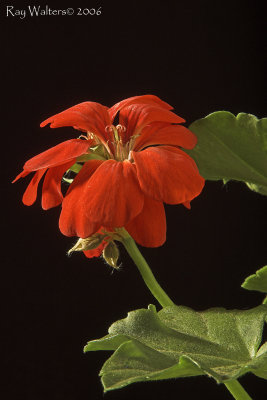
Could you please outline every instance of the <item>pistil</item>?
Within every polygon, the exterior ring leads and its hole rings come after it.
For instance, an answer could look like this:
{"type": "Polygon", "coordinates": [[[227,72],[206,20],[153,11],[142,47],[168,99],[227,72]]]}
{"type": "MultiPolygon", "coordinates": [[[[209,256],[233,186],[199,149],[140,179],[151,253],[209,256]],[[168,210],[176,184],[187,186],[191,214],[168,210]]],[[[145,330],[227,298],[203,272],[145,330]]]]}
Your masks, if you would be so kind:
{"type": "Polygon", "coordinates": [[[111,133],[113,136],[114,140],[115,141],[111,142],[114,148],[114,156],[115,160],[119,161],[123,161],[128,159],[129,150],[128,148],[128,144],[127,142],[124,146],[123,141],[123,134],[126,130],[126,129],[123,125],[119,124],[117,126],[111,125],[107,126],[105,129],[106,131],[111,133]]]}

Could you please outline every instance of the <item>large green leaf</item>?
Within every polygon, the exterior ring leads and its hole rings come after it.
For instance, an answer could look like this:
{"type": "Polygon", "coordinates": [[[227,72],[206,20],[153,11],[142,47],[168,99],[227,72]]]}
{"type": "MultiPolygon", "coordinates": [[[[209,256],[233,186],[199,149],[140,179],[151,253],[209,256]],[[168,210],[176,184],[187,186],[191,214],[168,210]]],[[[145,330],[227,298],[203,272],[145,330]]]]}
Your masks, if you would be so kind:
{"type": "Polygon", "coordinates": [[[213,113],[202,119],[196,121],[190,125],[189,129],[197,135],[198,142],[193,150],[187,151],[195,160],[202,176],[208,180],[235,180],[245,182],[251,190],[267,195],[267,118],[257,119],[254,115],[241,113],[235,117],[232,113],[225,111],[219,111],[213,113]]]}
{"type": "Polygon", "coordinates": [[[267,379],[267,344],[260,347],[263,326],[267,313],[267,306],[261,305],[250,310],[241,311],[216,308],[201,312],[197,312],[189,308],[181,306],[166,307],[157,313],[154,306],[130,312],[125,319],[117,321],[110,327],[108,335],[101,339],[89,342],[85,347],[84,352],[98,350],[113,350],[114,352],[104,365],[100,373],[105,391],[120,388],[134,382],[184,377],[207,374],[219,382],[235,379],[249,371],[260,377],[267,379]]]}

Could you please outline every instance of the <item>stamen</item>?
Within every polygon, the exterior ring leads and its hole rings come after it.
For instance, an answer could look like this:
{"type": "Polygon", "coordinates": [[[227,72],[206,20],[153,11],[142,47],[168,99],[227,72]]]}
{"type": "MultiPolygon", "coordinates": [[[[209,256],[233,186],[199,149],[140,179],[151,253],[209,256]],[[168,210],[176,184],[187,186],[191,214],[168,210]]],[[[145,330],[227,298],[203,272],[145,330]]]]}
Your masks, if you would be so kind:
{"type": "Polygon", "coordinates": [[[119,142],[120,140],[120,139],[117,129],[114,125],[107,125],[105,128],[105,130],[108,134],[108,132],[113,134],[113,136],[115,140],[115,142],[119,142]]]}
{"type": "Polygon", "coordinates": [[[120,124],[119,124],[115,126],[113,125],[107,125],[104,130],[108,133],[112,134],[114,141],[109,142],[111,143],[113,148],[110,153],[112,153],[114,157],[115,160],[122,161],[127,159],[129,151],[129,143],[124,144],[123,141],[123,134],[126,130],[126,127],[120,124]]]}
{"type": "Polygon", "coordinates": [[[114,126],[113,132],[114,138],[116,142],[120,143],[121,141],[121,139],[118,132],[116,128],[114,126]]]}
{"type": "Polygon", "coordinates": [[[87,131],[87,135],[88,139],[93,140],[94,140],[95,144],[102,144],[102,143],[98,136],[92,132],[87,131]]]}
{"type": "Polygon", "coordinates": [[[95,139],[95,136],[93,132],[89,132],[88,130],[87,135],[89,139],[95,139]]]}
{"type": "Polygon", "coordinates": [[[128,161],[131,161],[132,159],[132,152],[130,149],[128,157],[128,161]]]}

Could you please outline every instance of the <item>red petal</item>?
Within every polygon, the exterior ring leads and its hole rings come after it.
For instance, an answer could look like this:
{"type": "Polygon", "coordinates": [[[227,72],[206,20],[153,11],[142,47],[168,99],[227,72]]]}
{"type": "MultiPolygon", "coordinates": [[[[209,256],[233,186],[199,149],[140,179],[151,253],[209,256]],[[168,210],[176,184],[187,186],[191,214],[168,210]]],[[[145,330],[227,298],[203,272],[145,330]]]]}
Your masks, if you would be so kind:
{"type": "Polygon", "coordinates": [[[66,170],[67,170],[73,165],[73,161],[69,162],[69,163],[54,167],[49,169],[45,177],[42,190],[42,207],[45,211],[62,203],[63,197],[61,190],[61,183],[62,177],[66,170]]]}
{"type": "Polygon", "coordinates": [[[153,145],[159,145],[161,144],[179,146],[188,149],[193,149],[197,142],[197,138],[190,130],[185,127],[181,125],[168,125],[164,124],[160,122],[152,124],[144,128],[140,136],[136,140],[134,145],[133,150],[138,151],[145,147],[153,145]]]}
{"type": "Polygon", "coordinates": [[[120,124],[126,127],[126,131],[123,140],[125,144],[131,136],[139,134],[144,127],[149,124],[156,122],[174,123],[178,123],[185,122],[182,118],[168,110],[161,108],[161,107],[149,104],[136,104],[125,107],[120,113],[120,119],[119,117],[120,124]]]}
{"type": "Polygon", "coordinates": [[[64,164],[72,160],[74,162],[77,157],[85,153],[88,149],[90,145],[91,141],[84,140],[78,139],[70,139],[72,140],[65,141],[41,153],[27,161],[24,166],[24,169],[32,171],[64,164]]]}
{"type": "Polygon", "coordinates": [[[139,103],[144,104],[152,104],[157,105],[168,110],[170,110],[174,108],[167,103],[161,100],[161,99],[154,95],[142,95],[140,96],[136,96],[128,98],[117,103],[108,110],[112,122],[114,118],[118,111],[131,104],[135,104],[139,103]]]}
{"type": "Polygon", "coordinates": [[[83,238],[89,237],[96,232],[102,225],[98,223],[92,222],[85,212],[86,202],[89,199],[84,198],[84,193],[86,193],[88,189],[88,182],[91,176],[103,162],[102,160],[91,160],[86,162],[81,170],[77,175],[68,190],[62,203],[62,210],[59,221],[59,227],[62,233],[67,236],[77,236],[83,238]]]}
{"type": "Polygon", "coordinates": [[[83,131],[87,131],[92,132],[96,134],[103,139],[106,139],[105,127],[111,123],[107,107],[95,102],[84,102],[69,108],[64,111],[52,116],[41,123],[40,126],[43,127],[49,123],[51,128],[54,128],[66,126],[72,126],[76,129],[83,131]]]}
{"type": "Polygon", "coordinates": [[[191,206],[190,201],[185,201],[187,202],[182,203],[186,208],[190,210],[191,208],[191,206]]]}
{"type": "Polygon", "coordinates": [[[108,228],[123,227],[141,211],[143,207],[143,194],[138,183],[135,166],[128,161],[120,162],[113,160],[107,160],[101,164],[88,181],[88,174],[86,171],[89,167],[90,162],[86,163],[83,168],[75,179],[76,186],[67,195],[63,201],[63,206],[60,227],[62,233],[71,236],[73,235],[85,238],[96,232],[95,227],[104,226],[108,228]],[[82,172],[84,177],[80,178],[77,185],[76,180],[82,172]]]}
{"type": "Polygon", "coordinates": [[[20,174],[18,174],[16,178],[11,182],[14,183],[19,179],[26,176],[32,172],[32,171],[23,170],[20,174]]]}
{"type": "Polygon", "coordinates": [[[148,247],[156,247],[160,246],[165,242],[166,238],[166,219],[164,207],[162,202],[159,202],[145,196],[144,206],[142,212],[125,226],[126,229],[136,242],[143,246],[148,247]]]}
{"type": "Polygon", "coordinates": [[[96,222],[100,222],[104,226],[110,228],[122,227],[142,211],[143,205],[143,194],[138,183],[135,166],[128,161],[120,162],[113,160],[108,160],[103,163],[92,176],[88,185],[87,190],[84,194],[85,210],[90,219],[96,222]]]}
{"type": "Polygon", "coordinates": [[[163,146],[151,147],[139,152],[131,152],[137,168],[137,173],[140,185],[144,193],[148,196],[156,200],[171,204],[177,204],[186,202],[191,200],[198,195],[199,195],[204,185],[204,179],[200,176],[194,160],[181,150],[173,147],[163,146]]]}
{"type": "Polygon", "coordinates": [[[36,200],[37,194],[38,185],[42,177],[46,171],[47,169],[45,168],[40,170],[35,173],[26,190],[24,193],[22,200],[25,205],[29,206],[33,204],[36,200]]]}

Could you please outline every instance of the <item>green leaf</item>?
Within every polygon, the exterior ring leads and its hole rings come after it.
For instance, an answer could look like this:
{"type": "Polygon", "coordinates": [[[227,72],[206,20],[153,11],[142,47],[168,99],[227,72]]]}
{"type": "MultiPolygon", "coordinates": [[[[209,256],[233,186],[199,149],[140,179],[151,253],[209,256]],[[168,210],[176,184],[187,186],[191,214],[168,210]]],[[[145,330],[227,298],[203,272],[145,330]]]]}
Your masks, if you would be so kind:
{"type": "Polygon", "coordinates": [[[213,113],[202,119],[196,121],[190,125],[189,129],[197,135],[198,142],[194,149],[187,152],[196,162],[202,176],[208,180],[222,180],[225,182],[232,180],[242,181],[246,183],[251,190],[267,195],[267,118],[257,119],[254,115],[241,113],[236,116],[226,111],[219,111],[213,113]]]}
{"type": "Polygon", "coordinates": [[[240,286],[248,290],[259,291],[265,293],[267,293],[267,266],[264,266],[264,267],[258,270],[255,274],[251,275],[245,279],[244,283],[240,286]]]}
{"type": "Polygon", "coordinates": [[[110,327],[108,335],[101,339],[89,342],[85,347],[84,351],[105,350],[114,350],[114,352],[104,365],[100,373],[105,391],[120,388],[134,382],[156,380],[201,375],[207,375],[219,382],[235,379],[249,371],[260,377],[267,379],[267,344],[263,345],[259,350],[264,322],[267,315],[267,306],[261,305],[250,310],[227,310],[220,308],[216,308],[201,312],[197,312],[189,308],[181,306],[166,307],[157,313],[154,306],[130,312],[125,319],[117,321],[110,327]]]}

